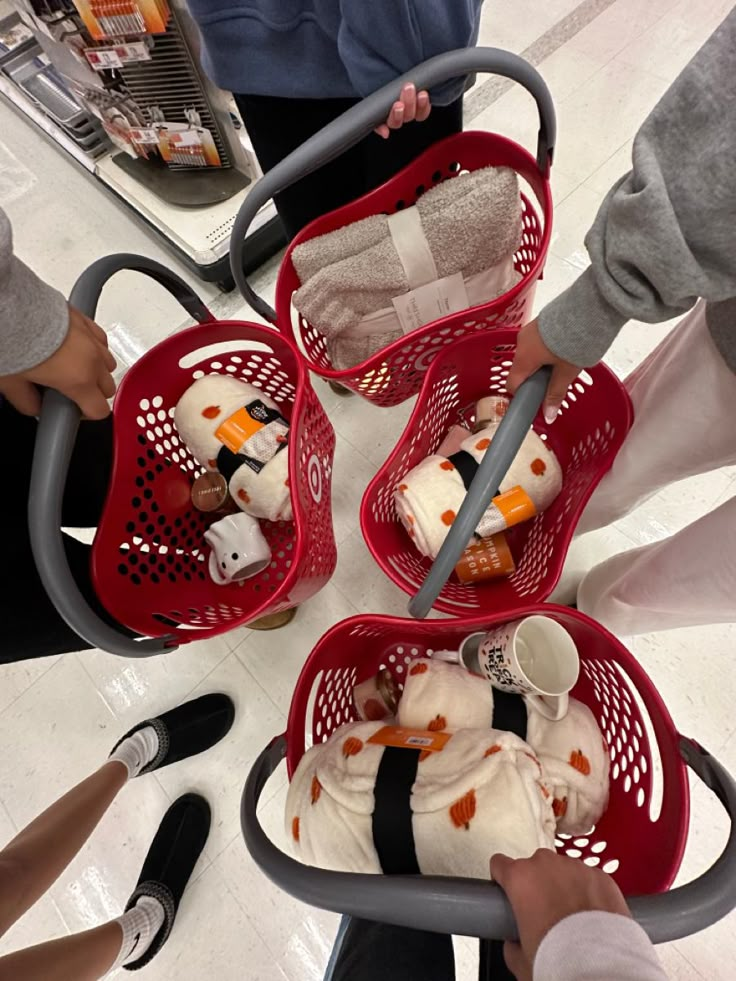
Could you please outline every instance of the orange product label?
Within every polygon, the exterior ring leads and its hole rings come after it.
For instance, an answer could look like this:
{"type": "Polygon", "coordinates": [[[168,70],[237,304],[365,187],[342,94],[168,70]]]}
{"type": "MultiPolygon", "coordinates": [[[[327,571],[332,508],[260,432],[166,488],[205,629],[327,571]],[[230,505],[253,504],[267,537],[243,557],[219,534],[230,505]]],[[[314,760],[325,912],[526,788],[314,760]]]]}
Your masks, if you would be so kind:
{"type": "Polygon", "coordinates": [[[451,738],[451,733],[439,731],[430,731],[418,730],[395,726],[385,726],[368,739],[368,743],[382,746],[413,749],[418,749],[429,752],[440,752],[451,738]]]}
{"type": "Polygon", "coordinates": [[[521,486],[517,486],[494,498],[492,503],[496,506],[505,520],[508,528],[532,518],[537,513],[532,501],[521,486]]]}
{"type": "Polygon", "coordinates": [[[456,575],[461,582],[470,583],[510,575],[515,571],[515,564],[504,533],[499,533],[470,544],[464,551],[455,568],[456,575]]]}
{"type": "Polygon", "coordinates": [[[241,407],[221,424],[215,432],[215,437],[234,453],[239,453],[245,442],[257,432],[264,427],[264,423],[252,417],[245,407],[241,407]]]}

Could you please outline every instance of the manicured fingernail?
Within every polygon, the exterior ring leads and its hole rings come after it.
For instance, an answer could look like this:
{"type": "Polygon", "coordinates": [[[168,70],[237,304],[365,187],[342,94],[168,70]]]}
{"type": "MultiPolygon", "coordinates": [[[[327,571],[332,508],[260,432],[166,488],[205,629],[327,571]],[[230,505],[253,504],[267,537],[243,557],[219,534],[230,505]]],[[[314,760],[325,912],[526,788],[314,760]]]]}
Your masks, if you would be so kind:
{"type": "Polygon", "coordinates": [[[403,88],[403,92],[408,93],[412,93],[415,89],[415,87],[414,83],[406,83],[403,88]]]}
{"type": "Polygon", "coordinates": [[[405,106],[400,102],[398,102],[394,104],[394,112],[398,114],[403,114],[405,106]]]}
{"type": "Polygon", "coordinates": [[[544,409],[544,418],[547,424],[552,424],[555,420],[558,414],[560,409],[559,405],[546,405],[544,409]]]}

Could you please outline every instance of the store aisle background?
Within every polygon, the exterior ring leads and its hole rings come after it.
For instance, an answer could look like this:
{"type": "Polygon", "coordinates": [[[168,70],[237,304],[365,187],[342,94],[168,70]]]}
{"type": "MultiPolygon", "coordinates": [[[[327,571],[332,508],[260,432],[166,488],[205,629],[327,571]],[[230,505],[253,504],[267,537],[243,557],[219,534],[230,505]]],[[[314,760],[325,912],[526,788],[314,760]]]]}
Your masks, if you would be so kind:
{"type": "MultiPolygon", "coordinates": [[[[0,953],[95,925],[119,913],[134,884],[145,850],[169,801],[186,790],[199,790],[213,802],[213,829],[169,942],[144,974],[153,981],[196,981],[210,974],[224,981],[317,981],[321,979],[336,927],[337,917],[299,905],[273,887],[250,861],[239,832],[239,797],[251,762],[270,737],[283,730],[298,669],[320,635],[338,620],[365,611],[404,614],[407,598],[383,578],[362,541],[357,514],[363,490],[401,432],[412,405],[381,411],[356,398],[340,399],[314,380],[338,434],[333,508],[339,552],[337,573],[318,598],[303,607],[292,625],[273,634],[241,630],[146,661],[126,661],[97,651],[0,667],[0,843],[7,840],[42,808],[101,763],[120,734],[132,724],[182,700],[207,691],[228,691],[237,701],[238,716],[230,737],[207,755],[133,782],[122,793],[91,840],[48,895],[0,943],[0,953]]],[[[558,110],[559,132],[553,183],[556,212],[551,252],[537,296],[538,307],[570,283],[586,262],[582,239],[608,186],[627,169],[634,132],[670,82],[731,8],[725,0],[560,0],[486,1],[480,42],[521,52],[538,66],[550,86],[558,110]]],[[[0,103],[0,201],[13,220],[18,254],[54,285],[67,292],[79,272],[97,257],[120,250],[156,257],[192,280],[124,210],[4,105],[0,103]]],[[[735,626],[723,625],[635,638],[629,645],[656,683],[681,732],[695,736],[736,774],[736,719],[735,626]]],[[[666,536],[736,493],[736,467],[672,487],[597,538],[600,557],[666,536]]],[[[182,325],[180,309],[156,287],[126,273],[106,289],[98,321],[143,350],[182,325]]],[[[722,981],[733,977],[736,914],[707,932],[658,949],[671,978],[722,981]]],[[[537,129],[533,103],[522,90],[500,81],[482,79],[467,100],[467,127],[497,130],[532,147],[537,129]]],[[[717,857],[727,831],[720,807],[699,784],[693,793],[691,834],[680,880],[692,879],[717,857]]],[[[671,326],[629,324],[606,359],[622,377],[650,351],[671,326]]],[[[261,816],[270,833],[280,842],[286,778],[282,768],[266,788],[261,816]]],[[[252,317],[239,298],[196,283],[219,316],[252,317]]],[[[459,981],[475,977],[473,941],[456,940],[459,981]]],[[[270,262],[254,280],[272,298],[277,261],[270,262]]]]}

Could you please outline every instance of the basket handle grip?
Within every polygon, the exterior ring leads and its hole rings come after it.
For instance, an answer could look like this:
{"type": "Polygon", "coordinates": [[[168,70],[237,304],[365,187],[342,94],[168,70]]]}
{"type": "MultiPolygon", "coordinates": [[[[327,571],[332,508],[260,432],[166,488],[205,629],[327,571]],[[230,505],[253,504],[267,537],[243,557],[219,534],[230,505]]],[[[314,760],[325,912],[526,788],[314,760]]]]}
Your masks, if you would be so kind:
{"type": "MultiPolygon", "coordinates": [[[[273,740],[257,759],[248,776],[241,801],[241,828],[248,851],[261,870],[280,888],[306,904],[339,913],[413,929],[499,940],[516,939],[518,935],[512,910],[502,890],[488,881],[434,876],[386,876],[335,872],[302,865],[279,850],[264,832],[257,815],[258,800],[267,781],[286,754],[286,738],[284,734],[273,740]]],[[[720,800],[732,821],[729,838],[723,852],[710,869],[694,881],[664,894],[627,899],[633,915],[655,944],[683,938],[712,925],[736,907],[736,783],[721,764],[692,740],[680,737],[680,752],[687,763],[720,800]]]]}
{"type": "Polygon", "coordinates": [[[420,589],[409,602],[408,609],[411,616],[421,620],[427,616],[473,535],[482,516],[490,504],[519,450],[544,399],[551,374],[551,367],[546,366],[539,369],[519,387],[496,431],[490,447],[481,462],[455,519],[420,589]]]}
{"type": "MultiPolygon", "coordinates": [[[[137,641],[107,625],[89,606],[73,579],[66,556],[61,529],[62,502],[71,458],[81,415],[77,405],[57,391],[47,390],[44,394],[35,443],[28,508],[30,539],[35,563],[46,592],[60,615],[75,632],[91,645],[120,656],[141,658],[155,655],[177,646],[171,636],[137,641]]],[[[99,259],[83,272],[72,289],[70,303],[91,319],[95,317],[99,297],[106,282],[118,271],[129,270],[145,274],[167,289],[192,317],[201,323],[214,319],[203,302],[182,279],[151,259],[130,254],[118,254],[99,259]]]]}
{"type": "Polygon", "coordinates": [[[405,83],[413,81],[418,89],[430,89],[453,78],[481,72],[507,77],[523,85],[535,99],[540,118],[537,148],[537,164],[543,176],[548,178],[556,137],[556,119],[553,102],[548,88],[542,77],[532,65],[514,53],[492,47],[471,47],[446,52],[426,61],[364,99],[325,127],[281,161],[252,186],[239,211],[231,233],[230,256],[232,275],[240,291],[253,310],[272,324],[276,322],[276,314],[272,307],[253,290],[244,271],[243,250],[252,223],[260,209],[277,194],[347,151],[387,118],[397,94],[405,83]]]}

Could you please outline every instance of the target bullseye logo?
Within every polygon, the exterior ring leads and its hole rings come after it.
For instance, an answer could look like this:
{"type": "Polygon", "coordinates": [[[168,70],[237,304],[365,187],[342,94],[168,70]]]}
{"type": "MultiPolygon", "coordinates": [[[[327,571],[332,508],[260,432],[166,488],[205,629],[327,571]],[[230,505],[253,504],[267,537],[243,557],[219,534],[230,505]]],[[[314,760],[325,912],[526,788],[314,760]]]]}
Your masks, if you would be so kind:
{"type": "Polygon", "coordinates": [[[418,355],[415,361],[414,366],[416,370],[422,371],[426,370],[442,348],[437,346],[433,346],[418,355]]]}
{"type": "Polygon", "coordinates": [[[309,487],[315,503],[320,503],[322,496],[322,470],[317,456],[313,454],[309,459],[307,465],[307,474],[309,487]]]}

